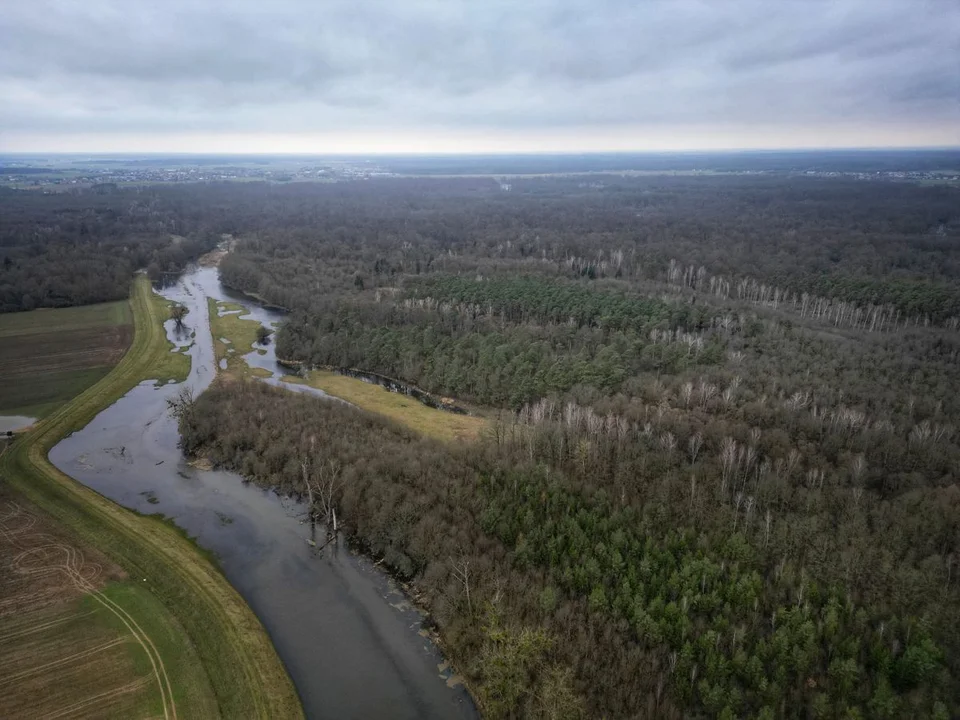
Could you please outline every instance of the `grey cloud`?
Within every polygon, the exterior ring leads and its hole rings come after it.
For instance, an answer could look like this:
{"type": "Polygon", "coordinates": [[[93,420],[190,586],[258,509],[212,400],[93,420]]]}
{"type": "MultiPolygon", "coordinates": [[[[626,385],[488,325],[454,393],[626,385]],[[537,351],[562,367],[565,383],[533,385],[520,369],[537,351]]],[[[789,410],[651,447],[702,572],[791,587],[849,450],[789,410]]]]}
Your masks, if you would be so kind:
{"type": "Polygon", "coordinates": [[[91,132],[172,133],[184,131],[270,133],[333,133],[357,129],[388,134],[396,129],[479,129],[490,133],[631,125],[789,125],[798,121],[849,124],[883,115],[923,131],[924,123],[960,120],[957,79],[960,50],[960,5],[942,0],[838,0],[834,2],[646,2],[592,1],[468,2],[464,0],[348,2],[276,1],[271,3],[99,0],[74,3],[37,1],[7,5],[0,17],[0,144],[5,131],[62,134],[91,132]]]}

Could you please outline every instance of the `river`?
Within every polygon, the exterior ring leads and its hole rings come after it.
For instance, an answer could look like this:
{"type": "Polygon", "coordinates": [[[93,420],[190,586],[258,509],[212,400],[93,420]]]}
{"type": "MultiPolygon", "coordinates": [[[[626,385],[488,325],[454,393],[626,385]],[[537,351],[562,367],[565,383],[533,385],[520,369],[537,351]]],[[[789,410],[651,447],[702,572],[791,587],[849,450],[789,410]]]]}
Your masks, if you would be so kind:
{"type": "MultiPolygon", "coordinates": [[[[63,471],[112,500],[143,513],[160,513],[172,519],[202,546],[216,554],[223,572],[263,623],[292,678],[308,718],[474,718],[478,715],[468,694],[449,672],[437,647],[426,636],[421,617],[385,573],[341,544],[319,554],[306,542],[311,533],[302,504],[246,483],[235,473],[196,469],[185,462],[177,446],[178,432],[165,403],[182,388],[178,383],[159,386],[149,381],[140,384],[92,420],[88,426],[62,440],[50,453],[50,460],[63,471]]],[[[181,347],[191,344],[192,367],[186,383],[198,394],[214,379],[217,369],[209,327],[207,297],[240,302],[250,310],[249,316],[271,327],[283,316],[229,292],[220,284],[216,268],[194,267],[161,294],[188,306],[186,334],[167,323],[168,337],[181,347]]],[[[265,356],[251,350],[250,361],[275,373],[268,381],[278,385],[282,369],[276,364],[272,343],[265,356]]],[[[281,384],[290,390],[323,394],[302,385],[281,384]]]]}

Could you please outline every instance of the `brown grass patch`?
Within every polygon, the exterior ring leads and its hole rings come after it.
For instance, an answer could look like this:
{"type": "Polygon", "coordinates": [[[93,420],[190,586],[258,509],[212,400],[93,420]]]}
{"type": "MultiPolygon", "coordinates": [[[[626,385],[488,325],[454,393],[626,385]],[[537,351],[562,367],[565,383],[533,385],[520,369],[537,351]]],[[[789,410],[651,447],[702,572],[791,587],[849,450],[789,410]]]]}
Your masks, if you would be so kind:
{"type": "Polygon", "coordinates": [[[57,524],[0,487],[0,626],[0,638],[16,629],[15,625],[28,614],[71,603],[86,594],[61,567],[69,561],[78,574],[92,587],[101,588],[108,580],[125,578],[122,570],[99,553],[89,548],[80,549],[64,534],[57,524]]]}
{"type": "Polygon", "coordinates": [[[461,415],[429,407],[408,395],[392,392],[378,385],[327,370],[314,370],[309,372],[306,380],[293,376],[284,376],[282,381],[294,383],[305,383],[345,400],[362,409],[382,415],[424,435],[448,442],[476,440],[489,423],[485,418],[474,415],[461,415]]]}

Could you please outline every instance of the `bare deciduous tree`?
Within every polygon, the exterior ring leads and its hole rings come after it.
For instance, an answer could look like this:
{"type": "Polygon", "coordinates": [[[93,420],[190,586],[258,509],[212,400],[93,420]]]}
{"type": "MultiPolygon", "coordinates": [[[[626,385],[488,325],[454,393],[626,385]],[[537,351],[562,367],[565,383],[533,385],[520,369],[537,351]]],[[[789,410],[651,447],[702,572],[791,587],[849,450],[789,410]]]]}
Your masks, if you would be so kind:
{"type": "Polygon", "coordinates": [[[190,414],[194,408],[195,404],[195,397],[192,389],[189,385],[184,385],[175,397],[167,399],[167,407],[173,417],[179,422],[190,414]]]}
{"type": "Polygon", "coordinates": [[[702,433],[698,431],[691,436],[688,441],[688,450],[691,464],[695,464],[703,443],[703,437],[702,433]]]}
{"type": "Polygon", "coordinates": [[[178,303],[175,303],[170,310],[170,317],[174,320],[177,327],[181,329],[184,325],[183,319],[186,315],[188,310],[186,306],[178,303]]]}
{"type": "Polygon", "coordinates": [[[300,466],[310,505],[311,518],[322,517],[328,532],[336,532],[336,511],[337,497],[342,486],[342,467],[339,460],[327,458],[317,463],[312,464],[306,459],[300,460],[300,466]]]}
{"type": "Polygon", "coordinates": [[[466,598],[469,614],[473,615],[470,588],[470,562],[463,555],[457,560],[451,557],[449,559],[454,576],[461,584],[466,598]]]}

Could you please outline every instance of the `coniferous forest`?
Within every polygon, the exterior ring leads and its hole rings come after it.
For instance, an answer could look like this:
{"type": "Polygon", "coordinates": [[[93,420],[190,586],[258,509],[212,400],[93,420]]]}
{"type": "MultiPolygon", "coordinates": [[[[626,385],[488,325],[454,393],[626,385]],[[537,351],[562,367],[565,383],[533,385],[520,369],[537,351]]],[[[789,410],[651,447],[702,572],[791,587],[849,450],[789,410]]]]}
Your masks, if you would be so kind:
{"type": "Polygon", "coordinates": [[[960,716],[960,189],[951,186],[782,176],[588,176],[511,178],[509,190],[492,178],[388,178],[325,184],[219,184],[115,190],[94,196],[4,196],[4,206],[21,208],[2,222],[0,286],[5,309],[103,299],[76,278],[64,292],[37,284],[32,268],[92,248],[111,257],[116,277],[153,263],[170,272],[227,233],[235,244],[220,266],[223,283],[290,311],[276,338],[278,356],[303,365],[373,371],[479,407],[491,423],[477,443],[443,444],[356,409],[246,381],[216,384],[181,413],[182,449],[261,484],[306,497],[305,477],[330,478],[330,499],[353,542],[411,584],[434,620],[446,650],[488,717],[947,718],[960,716]]]}

